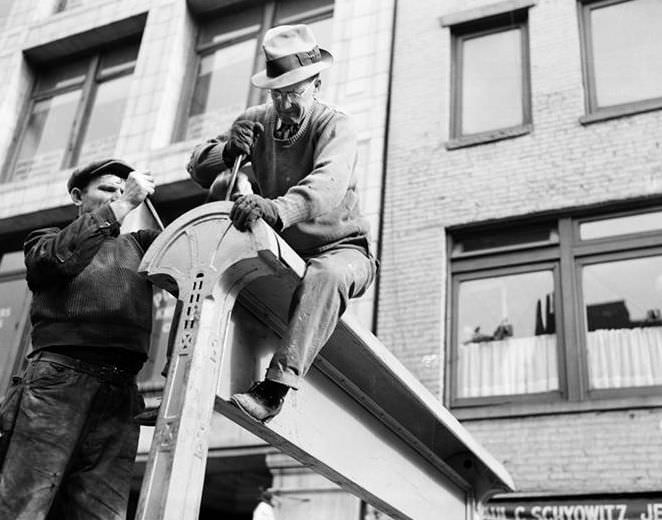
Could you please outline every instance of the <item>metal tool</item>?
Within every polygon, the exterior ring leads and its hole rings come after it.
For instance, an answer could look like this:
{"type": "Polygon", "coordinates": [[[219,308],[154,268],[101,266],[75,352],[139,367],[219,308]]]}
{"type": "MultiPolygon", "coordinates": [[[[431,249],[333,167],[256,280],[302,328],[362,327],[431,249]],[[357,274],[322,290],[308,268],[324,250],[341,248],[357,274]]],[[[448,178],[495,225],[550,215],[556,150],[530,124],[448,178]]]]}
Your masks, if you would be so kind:
{"type": "Polygon", "coordinates": [[[150,198],[146,197],[144,200],[144,202],[148,210],[151,214],[154,219],[160,230],[161,231],[163,231],[165,227],[162,221],[156,211],[150,198]]]}
{"type": "Polygon", "coordinates": [[[232,170],[231,176],[225,198],[226,202],[227,201],[231,200],[231,196],[237,181],[238,173],[240,167],[246,156],[244,154],[240,154],[235,158],[232,170]]]}

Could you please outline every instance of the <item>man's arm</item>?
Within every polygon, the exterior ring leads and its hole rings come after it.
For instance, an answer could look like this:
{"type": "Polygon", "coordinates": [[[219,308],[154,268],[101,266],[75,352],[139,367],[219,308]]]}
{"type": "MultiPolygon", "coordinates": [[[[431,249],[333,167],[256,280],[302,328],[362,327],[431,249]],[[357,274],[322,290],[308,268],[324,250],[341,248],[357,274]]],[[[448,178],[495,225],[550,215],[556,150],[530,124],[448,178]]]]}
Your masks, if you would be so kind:
{"type": "Polygon", "coordinates": [[[300,222],[307,221],[324,214],[338,207],[354,181],[354,166],[357,159],[357,137],[347,115],[337,111],[335,116],[325,124],[320,133],[315,150],[313,168],[311,172],[282,196],[274,199],[278,209],[278,213],[284,229],[300,222]]]}
{"type": "Polygon", "coordinates": [[[203,188],[209,189],[216,178],[220,173],[227,169],[222,156],[222,152],[226,141],[223,136],[218,136],[203,143],[195,147],[186,168],[192,179],[203,188]]]}
{"type": "Polygon", "coordinates": [[[81,215],[69,225],[61,230],[57,228],[48,228],[35,231],[29,234],[24,243],[25,262],[27,270],[27,280],[30,287],[56,282],[62,278],[69,278],[75,276],[83,270],[90,262],[107,236],[118,236],[120,224],[117,220],[109,204],[107,204],[93,212],[81,215]]]}
{"type": "Polygon", "coordinates": [[[209,189],[218,175],[225,171],[230,167],[227,161],[229,157],[224,157],[223,152],[226,145],[232,137],[234,131],[242,132],[242,123],[252,122],[251,129],[255,123],[259,123],[262,128],[266,108],[262,105],[248,108],[245,112],[238,116],[233,123],[232,128],[226,132],[195,147],[186,168],[189,174],[195,182],[204,188],[209,189]]]}
{"type": "Polygon", "coordinates": [[[91,212],[81,215],[62,230],[55,228],[48,228],[31,232],[24,243],[24,249],[27,281],[30,288],[56,283],[63,278],[71,278],[80,273],[90,262],[107,236],[118,236],[121,223],[125,216],[148,196],[154,192],[153,179],[149,172],[135,172],[130,173],[126,181],[124,191],[120,198],[91,212]]]}

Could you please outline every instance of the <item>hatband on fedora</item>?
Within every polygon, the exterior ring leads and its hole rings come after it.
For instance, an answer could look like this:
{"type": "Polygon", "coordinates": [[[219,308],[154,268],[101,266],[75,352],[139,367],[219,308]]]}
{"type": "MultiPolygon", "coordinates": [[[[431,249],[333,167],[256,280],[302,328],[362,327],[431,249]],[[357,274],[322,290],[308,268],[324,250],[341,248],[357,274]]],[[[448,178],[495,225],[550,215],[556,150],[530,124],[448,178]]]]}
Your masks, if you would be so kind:
{"type": "Polygon", "coordinates": [[[268,30],[264,37],[263,46],[266,62],[266,69],[254,75],[251,79],[253,85],[259,88],[268,89],[277,89],[298,83],[315,75],[333,64],[333,57],[329,51],[319,48],[312,30],[304,24],[286,25],[274,27],[268,30]]]}
{"type": "Polygon", "coordinates": [[[75,188],[83,189],[94,178],[106,174],[112,174],[124,179],[128,178],[129,173],[135,170],[134,168],[125,162],[114,158],[108,158],[95,161],[81,167],[75,169],[70,176],[67,182],[67,190],[69,193],[75,188]]]}

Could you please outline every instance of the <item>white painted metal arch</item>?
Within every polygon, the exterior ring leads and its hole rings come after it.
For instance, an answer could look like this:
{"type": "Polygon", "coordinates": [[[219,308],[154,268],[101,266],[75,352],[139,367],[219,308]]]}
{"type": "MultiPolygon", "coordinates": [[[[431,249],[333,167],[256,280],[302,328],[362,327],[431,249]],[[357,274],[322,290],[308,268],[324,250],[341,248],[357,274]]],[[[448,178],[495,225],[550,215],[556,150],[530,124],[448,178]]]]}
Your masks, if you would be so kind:
{"type": "Polygon", "coordinates": [[[304,262],[262,221],[250,232],[240,233],[229,223],[230,202],[215,202],[192,210],[169,225],[148,251],[140,268],[158,285],[178,294],[179,304],[173,356],[141,492],[137,519],[197,519],[204,477],[210,421],[215,409],[287,454],[397,519],[436,520],[442,510],[445,518],[465,519],[475,500],[514,487],[508,473],[398,361],[376,337],[345,316],[298,392],[289,393],[283,410],[268,426],[255,422],[228,403],[229,395],[260,379],[284,326],[291,293],[305,270],[304,262]]]}

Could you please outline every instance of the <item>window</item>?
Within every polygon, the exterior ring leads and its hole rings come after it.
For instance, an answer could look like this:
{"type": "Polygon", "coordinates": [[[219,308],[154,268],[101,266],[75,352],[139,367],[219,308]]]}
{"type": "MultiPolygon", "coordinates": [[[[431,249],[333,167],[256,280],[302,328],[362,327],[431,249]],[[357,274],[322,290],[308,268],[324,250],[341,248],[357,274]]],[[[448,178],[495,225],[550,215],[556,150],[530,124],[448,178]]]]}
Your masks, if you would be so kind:
{"type": "Polygon", "coordinates": [[[112,49],[99,54],[40,70],[34,90],[29,111],[12,167],[10,179],[20,179],[42,174],[47,174],[101,157],[113,154],[120,129],[138,49],[138,43],[117,45],[112,49]]]}
{"type": "Polygon", "coordinates": [[[250,86],[250,76],[264,68],[264,61],[260,44],[267,27],[281,24],[306,23],[310,25],[321,47],[329,47],[331,40],[333,0],[282,0],[261,6],[225,13],[201,25],[197,45],[199,60],[196,81],[189,107],[183,139],[208,138],[228,129],[233,120],[250,104],[257,103],[264,99],[259,91],[250,86]]]}
{"type": "Polygon", "coordinates": [[[583,333],[585,338],[588,362],[589,389],[602,389],[662,385],[662,254],[647,257],[597,262],[581,266],[584,319],[583,333]]]}
{"type": "Polygon", "coordinates": [[[580,4],[582,35],[585,61],[584,68],[587,81],[587,110],[589,114],[596,113],[614,114],[625,113],[646,109],[662,107],[662,33],[659,28],[662,17],[662,3],[657,0],[603,0],[580,4]]]}
{"type": "Polygon", "coordinates": [[[489,141],[524,133],[531,122],[528,45],[527,11],[523,10],[486,19],[452,26],[452,56],[453,60],[452,83],[451,139],[466,144],[489,141]]]}
{"type": "Polygon", "coordinates": [[[553,267],[541,270],[464,280],[458,284],[458,377],[457,394],[459,398],[481,397],[499,395],[526,394],[558,390],[557,349],[557,339],[555,334],[554,283],[554,272],[553,267]]]}
{"type": "Polygon", "coordinates": [[[451,252],[452,289],[451,296],[451,404],[456,407],[522,401],[576,401],[648,394],[662,390],[662,211],[656,209],[612,215],[565,217],[539,223],[454,233],[451,252]]]}
{"type": "Polygon", "coordinates": [[[9,385],[12,375],[19,373],[21,369],[24,356],[27,352],[29,341],[28,337],[29,323],[28,313],[30,300],[30,295],[25,278],[25,270],[22,251],[12,251],[4,254],[0,253],[0,368],[0,396],[4,395],[9,385]]]}

